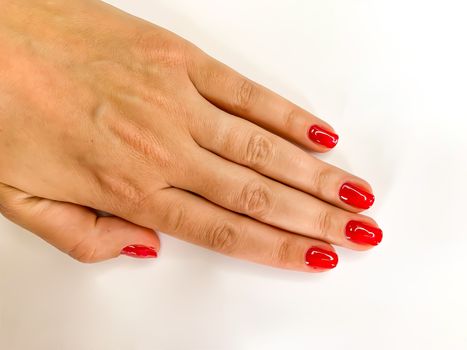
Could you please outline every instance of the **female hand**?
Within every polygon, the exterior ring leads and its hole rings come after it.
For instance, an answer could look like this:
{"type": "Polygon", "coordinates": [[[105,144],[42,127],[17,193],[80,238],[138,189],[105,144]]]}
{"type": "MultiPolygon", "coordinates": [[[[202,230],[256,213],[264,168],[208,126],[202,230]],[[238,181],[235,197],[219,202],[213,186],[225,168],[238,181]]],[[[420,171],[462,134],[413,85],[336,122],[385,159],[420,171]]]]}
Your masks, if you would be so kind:
{"type": "Polygon", "coordinates": [[[380,243],[381,231],[373,220],[357,213],[371,206],[374,199],[369,185],[361,179],[310,156],[302,148],[322,153],[335,146],[338,137],[328,124],[267,89],[247,79],[174,34],[95,0],[48,2],[25,0],[0,0],[0,211],[8,218],[33,232],[80,261],[94,262],[117,256],[122,252],[130,255],[154,257],[159,249],[159,241],[152,230],[157,230],[228,255],[273,266],[304,271],[321,271],[337,266],[337,257],[331,243],[360,251],[380,243]],[[99,217],[93,209],[112,213],[115,217],[99,217]]]}

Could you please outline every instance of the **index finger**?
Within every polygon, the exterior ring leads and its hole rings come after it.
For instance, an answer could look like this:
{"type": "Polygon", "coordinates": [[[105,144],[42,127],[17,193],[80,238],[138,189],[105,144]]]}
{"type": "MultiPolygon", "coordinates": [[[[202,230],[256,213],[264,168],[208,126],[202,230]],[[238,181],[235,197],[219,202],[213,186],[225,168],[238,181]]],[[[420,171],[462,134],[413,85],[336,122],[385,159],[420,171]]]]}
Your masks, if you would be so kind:
{"type": "Polygon", "coordinates": [[[201,51],[195,62],[189,69],[190,78],[200,94],[209,101],[220,108],[230,113],[248,120],[290,141],[308,149],[318,152],[325,152],[335,147],[338,141],[338,136],[330,125],[324,121],[263,86],[254,82],[238,73],[226,65],[205,54],[201,51]]]}

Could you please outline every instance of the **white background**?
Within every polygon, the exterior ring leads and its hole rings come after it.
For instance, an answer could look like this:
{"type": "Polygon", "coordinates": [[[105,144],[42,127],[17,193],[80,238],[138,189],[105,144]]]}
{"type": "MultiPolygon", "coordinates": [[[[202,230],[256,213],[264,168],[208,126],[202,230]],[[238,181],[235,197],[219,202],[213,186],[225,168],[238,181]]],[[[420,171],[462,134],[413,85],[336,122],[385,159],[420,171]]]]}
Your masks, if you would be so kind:
{"type": "Polygon", "coordinates": [[[385,231],[383,244],[367,254],[338,249],[341,257],[339,267],[327,274],[316,275],[278,270],[231,259],[162,235],[162,250],[158,261],[139,261],[123,258],[95,265],[81,265],[4,219],[0,221],[0,349],[11,350],[159,349],[163,350],[404,349],[467,349],[467,226],[466,222],[467,172],[466,10],[461,1],[327,0],[265,1],[165,0],[154,1],[112,0],[115,6],[168,28],[189,39],[214,56],[254,79],[268,86],[329,121],[341,135],[340,146],[325,159],[367,179],[375,189],[377,201],[370,213],[385,231]]]}

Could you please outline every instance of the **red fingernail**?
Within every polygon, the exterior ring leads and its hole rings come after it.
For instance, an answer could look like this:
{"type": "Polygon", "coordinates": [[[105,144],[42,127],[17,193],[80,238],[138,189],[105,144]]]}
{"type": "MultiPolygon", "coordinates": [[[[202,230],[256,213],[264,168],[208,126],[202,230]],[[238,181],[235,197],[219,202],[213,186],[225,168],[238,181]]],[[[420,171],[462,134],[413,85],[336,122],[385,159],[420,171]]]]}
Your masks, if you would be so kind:
{"type": "Polygon", "coordinates": [[[122,249],[121,254],[135,258],[143,258],[141,259],[150,258],[156,258],[158,255],[156,251],[153,247],[149,247],[141,245],[130,245],[122,249]]]}
{"type": "Polygon", "coordinates": [[[338,257],[336,253],[332,251],[327,250],[317,247],[310,247],[307,252],[305,258],[306,264],[313,268],[317,268],[332,269],[337,265],[338,261],[338,257]]]}
{"type": "Polygon", "coordinates": [[[373,204],[375,199],[374,195],[370,193],[355,185],[348,183],[344,183],[339,192],[340,199],[344,202],[352,206],[363,209],[369,209],[373,204]]]}
{"type": "Polygon", "coordinates": [[[324,146],[328,148],[332,148],[335,147],[338,142],[339,137],[338,136],[338,135],[322,128],[317,125],[312,125],[308,131],[308,136],[310,140],[316,143],[324,146]]]}
{"type": "Polygon", "coordinates": [[[346,227],[346,237],[351,241],[359,244],[363,244],[375,246],[381,242],[382,238],[382,230],[376,227],[357,221],[349,221],[346,227]]]}

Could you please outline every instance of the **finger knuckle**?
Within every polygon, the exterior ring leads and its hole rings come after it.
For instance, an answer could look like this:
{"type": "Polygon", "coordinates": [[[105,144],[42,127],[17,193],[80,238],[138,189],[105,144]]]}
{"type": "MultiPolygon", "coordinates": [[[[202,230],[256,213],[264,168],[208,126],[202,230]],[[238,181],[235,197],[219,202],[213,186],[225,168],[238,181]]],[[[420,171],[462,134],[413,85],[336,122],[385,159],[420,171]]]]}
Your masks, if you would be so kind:
{"type": "Polygon", "coordinates": [[[207,247],[213,250],[221,252],[227,254],[231,253],[236,247],[238,243],[239,237],[239,229],[233,223],[227,222],[217,222],[205,232],[205,243],[207,247]]]}
{"type": "Polygon", "coordinates": [[[74,246],[68,251],[68,255],[79,262],[87,264],[97,262],[98,260],[96,257],[96,247],[94,241],[88,237],[74,244],[74,246]]]}
{"type": "Polygon", "coordinates": [[[285,130],[294,130],[294,127],[297,123],[298,113],[298,109],[294,107],[289,107],[284,114],[283,122],[283,126],[285,130]]]}
{"type": "Polygon", "coordinates": [[[255,101],[257,96],[257,89],[253,82],[252,82],[246,78],[242,78],[242,79],[235,90],[234,99],[234,108],[242,112],[248,112],[251,108],[255,101]]]}
{"type": "Polygon", "coordinates": [[[130,216],[139,211],[145,206],[145,202],[148,197],[147,193],[134,181],[121,174],[104,172],[93,172],[92,174],[100,192],[101,192],[108,203],[113,212],[120,213],[125,213],[130,216]]]}
{"type": "Polygon", "coordinates": [[[125,146],[128,151],[134,158],[147,163],[155,164],[159,167],[163,168],[167,168],[170,163],[170,154],[165,149],[157,138],[148,130],[146,130],[129,122],[115,119],[109,118],[106,129],[110,130],[120,144],[125,146]]]}
{"type": "Polygon", "coordinates": [[[319,238],[325,241],[330,241],[331,236],[330,238],[332,227],[332,215],[326,210],[322,210],[317,216],[315,220],[315,228],[317,235],[318,233],[319,238]]]}
{"type": "Polygon", "coordinates": [[[179,66],[185,62],[185,52],[187,45],[185,41],[168,33],[158,31],[150,30],[146,31],[138,32],[132,41],[134,50],[142,59],[171,67],[179,66]]]}
{"type": "Polygon", "coordinates": [[[268,186],[264,183],[256,180],[247,183],[243,188],[240,195],[239,201],[240,211],[250,216],[261,218],[266,217],[272,209],[273,201],[272,196],[272,192],[268,186]]]}
{"type": "Polygon", "coordinates": [[[0,214],[1,214],[6,218],[14,222],[17,217],[19,212],[19,208],[18,208],[20,204],[19,201],[13,198],[0,198],[0,214]]]}
{"type": "Polygon", "coordinates": [[[283,237],[278,240],[276,244],[274,251],[273,249],[272,259],[273,263],[280,265],[287,263],[290,259],[292,244],[289,238],[283,237]]]}
{"type": "Polygon", "coordinates": [[[2,214],[5,218],[12,219],[14,218],[14,215],[15,211],[11,205],[8,204],[10,203],[4,202],[0,202],[0,214],[2,214]]]}
{"type": "Polygon", "coordinates": [[[259,169],[266,167],[270,162],[273,157],[275,149],[273,142],[269,138],[264,135],[257,134],[254,135],[248,140],[246,152],[246,160],[249,166],[259,169]]]}
{"type": "Polygon", "coordinates": [[[315,194],[319,196],[324,192],[325,192],[326,187],[329,188],[328,184],[330,179],[330,174],[328,170],[323,166],[320,166],[315,168],[310,177],[310,184],[311,188],[315,194]]]}

